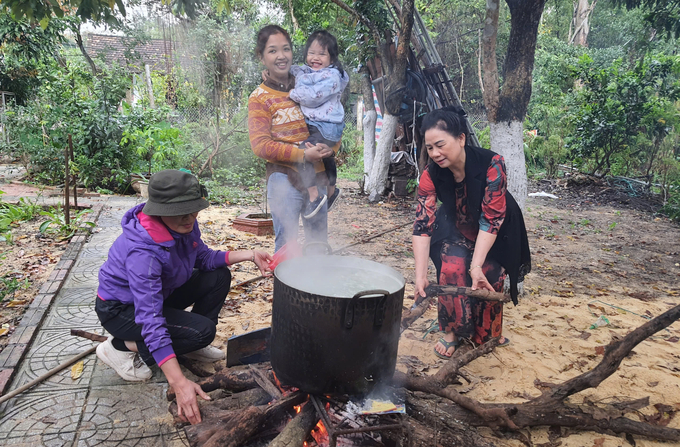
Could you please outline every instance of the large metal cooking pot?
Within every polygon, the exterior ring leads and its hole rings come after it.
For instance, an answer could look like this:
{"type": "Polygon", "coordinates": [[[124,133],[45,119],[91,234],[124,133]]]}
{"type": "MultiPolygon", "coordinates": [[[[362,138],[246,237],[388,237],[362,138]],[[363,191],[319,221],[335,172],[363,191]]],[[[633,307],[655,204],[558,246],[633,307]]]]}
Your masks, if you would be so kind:
{"type": "Polygon", "coordinates": [[[278,265],[275,271],[271,342],[271,364],[278,378],[283,384],[293,386],[313,394],[367,394],[376,383],[392,377],[396,364],[405,281],[402,275],[392,268],[361,258],[326,255],[316,255],[290,259],[278,265]]]}

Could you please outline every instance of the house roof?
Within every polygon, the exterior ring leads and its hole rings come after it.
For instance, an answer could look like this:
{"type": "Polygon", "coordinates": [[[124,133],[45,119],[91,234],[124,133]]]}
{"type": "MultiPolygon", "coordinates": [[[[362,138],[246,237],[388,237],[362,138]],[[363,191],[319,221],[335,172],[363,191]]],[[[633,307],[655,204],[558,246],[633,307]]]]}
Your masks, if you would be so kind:
{"type": "Polygon", "coordinates": [[[168,59],[171,59],[172,51],[174,51],[172,40],[153,39],[145,43],[141,43],[132,38],[124,36],[97,34],[85,34],[83,37],[85,48],[92,58],[101,57],[109,64],[115,61],[122,66],[126,66],[131,70],[135,72],[140,72],[144,71],[144,65],[149,63],[151,70],[162,71],[166,71],[166,52],[168,59]]]}

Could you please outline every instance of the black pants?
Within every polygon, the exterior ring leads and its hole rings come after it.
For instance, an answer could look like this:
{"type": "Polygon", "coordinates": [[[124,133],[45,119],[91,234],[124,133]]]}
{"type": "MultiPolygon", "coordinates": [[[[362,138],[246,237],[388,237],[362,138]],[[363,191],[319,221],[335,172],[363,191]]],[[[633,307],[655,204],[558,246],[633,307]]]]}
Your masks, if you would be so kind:
{"type": "MultiPolygon", "coordinates": [[[[317,186],[316,177],[316,173],[313,164],[308,162],[305,162],[300,164],[299,174],[303,183],[306,188],[317,186]]],[[[308,127],[310,135],[308,138],[301,143],[300,147],[304,149],[306,148],[306,143],[308,142],[314,145],[321,143],[323,143],[331,147],[335,146],[338,142],[325,139],[317,127],[309,125],[308,127]]],[[[322,159],[324,164],[325,172],[328,177],[329,185],[333,186],[336,184],[337,176],[337,169],[334,155],[330,155],[332,156],[322,159]]]]}
{"type": "MultiPolygon", "coordinates": [[[[195,270],[189,280],[169,296],[164,302],[163,315],[166,320],[166,327],[170,335],[174,352],[179,355],[195,351],[209,345],[215,338],[219,312],[223,306],[230,288],[231,274],[227,267],[208,272],[195,270]],[[191,313],[183,310],[193,304],[191,313]]],[[[95,309],[102,325],[113,337],[126,341],[135,341],[142,360],[148,365],[152,365],[156,362],[142,339],[142,327],[135,322],[135,312],[134,305],[111,300],[107,301],[97,298],[95,309]]]]}

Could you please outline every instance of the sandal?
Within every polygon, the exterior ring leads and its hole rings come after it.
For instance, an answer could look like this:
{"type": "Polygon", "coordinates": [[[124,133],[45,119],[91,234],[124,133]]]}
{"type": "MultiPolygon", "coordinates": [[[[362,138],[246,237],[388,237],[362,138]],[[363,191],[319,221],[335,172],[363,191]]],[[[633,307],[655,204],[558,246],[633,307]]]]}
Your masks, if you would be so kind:
{"type": "MultiPolygon", "coordinates": [[[[445,347],[447,352],[451,347],[457,348],[459,344],[458,340],[455,340],[451,342],[446,341],[444,337],[443,337],[438,340],[439,344],[440,343],[445,347]]],[[[451,359],[453,353],[449,356],[439,353],[434,347],[433,350],[436,356],[442,359],[447,360],[451,359]]],[[[455,349],[454,352],[455,354],[455,349]]]]}
{"type": "Polygon", "coordinates": [[[503,336],[504,340],[505,341],[499,342],[498,347],[505,347],[509,345],[511,343],[509,338],[503,336]]]}

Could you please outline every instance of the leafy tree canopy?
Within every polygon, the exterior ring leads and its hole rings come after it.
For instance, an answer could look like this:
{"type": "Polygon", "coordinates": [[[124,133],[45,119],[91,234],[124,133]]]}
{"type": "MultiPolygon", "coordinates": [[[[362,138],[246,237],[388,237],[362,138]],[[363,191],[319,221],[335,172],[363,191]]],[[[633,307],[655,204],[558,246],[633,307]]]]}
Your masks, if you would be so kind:
{"type": "Polygon", "coordinates": [[[654,28],[663,31],[676,37],[680,37],[680,0],[613,0],[617,5],[624,6],[629,10],[637,8],[641,8],[646,11],[645,18],[654,28]]]}

